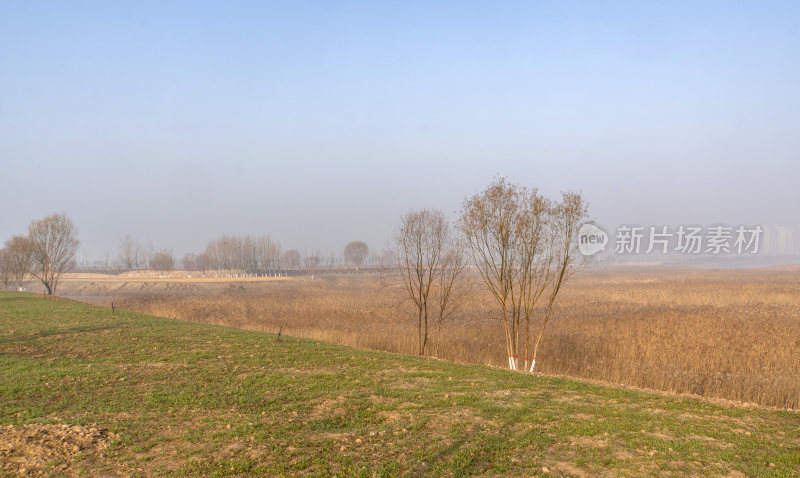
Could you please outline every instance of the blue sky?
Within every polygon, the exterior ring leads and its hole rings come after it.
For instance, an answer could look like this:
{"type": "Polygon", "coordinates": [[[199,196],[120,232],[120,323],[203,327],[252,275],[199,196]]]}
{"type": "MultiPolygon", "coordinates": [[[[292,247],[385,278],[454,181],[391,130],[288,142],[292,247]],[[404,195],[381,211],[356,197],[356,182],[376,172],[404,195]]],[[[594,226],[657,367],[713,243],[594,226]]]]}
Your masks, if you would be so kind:
{"type": "Polygon", "coordinates": [[[25,230],[30,220],[63,210],[76,221],[87,254],[97,257],[114,250],[125,233],[179,253],[203,248],[208,239],[226,233],[270,234],[288,247],[329,251],[357,238],[382,248],[402,212],[413,207],[435,207],[451,212],[498,174],[553,195],[564,189],[580,189],[588,198],[594,218],[605,224],[757,223],[798,224],[800,159],[800,4],[793,2],[57,2],[2,1],[0,5],[0,165],[2,171],[0,241],[25,230]]]}

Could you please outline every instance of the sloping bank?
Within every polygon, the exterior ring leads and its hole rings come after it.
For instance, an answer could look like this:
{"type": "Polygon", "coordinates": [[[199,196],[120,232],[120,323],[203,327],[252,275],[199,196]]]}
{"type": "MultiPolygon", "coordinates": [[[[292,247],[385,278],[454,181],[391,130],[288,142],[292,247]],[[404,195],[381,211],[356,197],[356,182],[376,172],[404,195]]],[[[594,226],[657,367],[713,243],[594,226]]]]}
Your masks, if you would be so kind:
{"type": "Polygon", "coordinates": [[[535,377],[474,365],[462,365],[409,356],[360,350],[300,339],[264,334],[110,310],[80,303],[38,298],[28,294],[0,293],[0,462],[7,473],[42,471],[50,475],[77,474],[210,475],[284,474],[347,475],[498,475],[606,476],[652,474],[754,476],[800,476],[800,413],[723,406],[690,398],[664,396],[540,376],[535,377]]]}

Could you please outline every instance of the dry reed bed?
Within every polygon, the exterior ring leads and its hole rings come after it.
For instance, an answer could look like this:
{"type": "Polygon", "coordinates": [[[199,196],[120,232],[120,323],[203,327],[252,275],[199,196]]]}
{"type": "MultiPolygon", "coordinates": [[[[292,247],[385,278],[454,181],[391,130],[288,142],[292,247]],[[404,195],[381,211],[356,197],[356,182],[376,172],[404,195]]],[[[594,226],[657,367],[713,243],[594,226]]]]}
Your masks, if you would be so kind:
{"type": "MultiPolygon", "coordinates": [[[[666,269],[620,273],[596,271],[578,276],[560,296],[558,310],[544,340],[537,367],[541,373],[560,374],[680,393],[689,393],[785,408],[800,408],[800,270],[721,271],[675,270],[666,269]]],[[[286,334],[354,346],[411,354],[416,350],[413,314],[403,302],[402,288],[382,286],[372,277],[340,277],[257,284],[239,284],[211,293],[201,290],[154,294],[144,290],[115,299],[121,307],[157,315],[275,333],[282,324],[286,334]]],[[[503,326],[490,299],[476,288],[464,314],[444,326],[438,355],[444,359],[504,366],[503,326]]]]}

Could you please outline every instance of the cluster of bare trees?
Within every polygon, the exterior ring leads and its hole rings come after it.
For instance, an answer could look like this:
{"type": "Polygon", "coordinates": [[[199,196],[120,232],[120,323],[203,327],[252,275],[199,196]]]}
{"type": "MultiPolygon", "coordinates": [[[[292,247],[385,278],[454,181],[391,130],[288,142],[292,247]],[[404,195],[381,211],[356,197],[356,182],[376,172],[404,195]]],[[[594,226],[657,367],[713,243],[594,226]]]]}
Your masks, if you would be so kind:
{"type": "Polygon", "coordinates": [[[0,281],[4,289],[15,288],[24,289],[34,279],[41,281],[48,295],[54,294],[61,276],[74,265],[74,258],[78,248],[77,230],[71,220],[65,214],[54,214],[30,223],[27,236],[17,235],[8,240],[0,251],[0,281]]]}
{"type": "Polygon", "coordinates": [[[403,216],[394,238],[400,272],[409,300],[415,305],[418,316],[419,354],[428,352],[429,324],[434,319],[440,331],[442,322],[456,313],[467,295],[462,291],[468,282],[459,279],[464,275],[466,252],[471,258],[471,264],[497,304],[502,317],[506,340],[509,368],[520,369],[520,352],[524,357],[522,369],[533,372],[540,343],[551,316],[558,293],[579,265],[582,257],[577,249],[577,229],[587,216],[587,204],[580,193],[564,192],[559,201],[553,201],[530,189],[509,182],[504,178],[498,178],[483,191],[465,200],[457,227],[454,231],[443,212],[433,210],[411,211],[403,216]]]}
{"type": "Polygon", "coordinates": [[[120,244],[119,252],[116,258],[116,266],[121,269],[128,270],[140,270],[149,268],[150,260],[154,252],[152,244],[145,246],[129,234],[121,239],[120,244]]]}
{"type": "MultiPolygon", "coordinates": [[[[281,268],[281,245],[267,236],[226,236],[210,241],[203,252],[199,254],[186,254],[182,260],[184,269],[192,271],[212,271],[247,275],[252,276],[268,276],[277,275],[281,268]]],[[[292,257],[292,262],[298,262],[299,258],[292,257]]]]}
{"type": "Polygon", "coordinates": [[[580,193],[570,192],[562,193],[561,201],[553,201],[544,197],[534,190],[512,184],[501,178],[493,182],[487,189],[465,201],[460,225],[469,246],[475,266],[502,313],[510,368],[519,369],[520,339],[524,339],[524,370],[534,371],[538,348],[551,316],[558,293],[579,264],[582,257],[577,249],[577,229],[587,216],[587,205],[580,193]],[[538,331],[532,338],[531,327],[537,305],[541,305],[538,331]]]}
{"type": "Polygon", "coordinates": [[[128,234],[121,239],[118,254],[115,260],[115,264],[118,269],[130,271],[151,269],[160,271],[166,273],[173,271],[176,265],[176,261],[171,250],[166,249],[157,251],[156,252],[152,244],[143,245],[142,243],[128,234]]]}
{"type": "Polygon", "coordinates": [[[32,248],[28,236],[17,235],[5,242],[5,246],[0,251],[0,283],[4,290],[17,289],[25,289],[33,279],[31,272],[33,268],[32,248]]]}

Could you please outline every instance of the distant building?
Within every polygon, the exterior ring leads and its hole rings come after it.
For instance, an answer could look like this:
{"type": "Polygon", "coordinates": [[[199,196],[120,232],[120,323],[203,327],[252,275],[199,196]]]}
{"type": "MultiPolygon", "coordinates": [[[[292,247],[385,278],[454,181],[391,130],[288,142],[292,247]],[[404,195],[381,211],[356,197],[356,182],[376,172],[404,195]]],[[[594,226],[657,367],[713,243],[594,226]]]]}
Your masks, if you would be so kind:
{"type": "Polygon", "coordinates": [[[795,239],[797,228],[782,226],[765,226],[764,235],[764,253],[770,255],[787,255],[800,253],[800,248],[796,247],[795,243],[795,239]]]}

